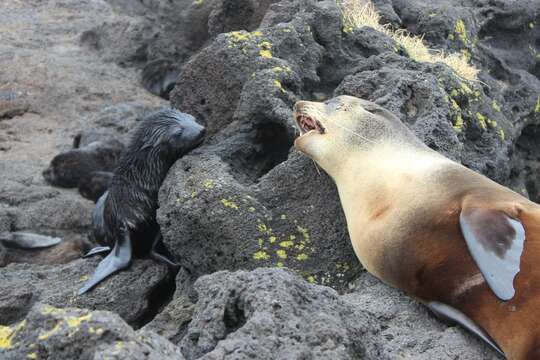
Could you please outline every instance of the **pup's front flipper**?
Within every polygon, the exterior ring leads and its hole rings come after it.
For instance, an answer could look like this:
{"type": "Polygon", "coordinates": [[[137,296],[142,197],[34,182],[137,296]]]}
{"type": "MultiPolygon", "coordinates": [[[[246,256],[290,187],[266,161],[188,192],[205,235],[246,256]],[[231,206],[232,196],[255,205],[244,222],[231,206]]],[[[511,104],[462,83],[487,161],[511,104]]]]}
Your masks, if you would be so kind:
{"type": "Polygon", "coordinates": [[[98,246],[100,247],[95,247],[93,248],[88,252],[81,257],[84,258],[88,258],[95,255],[104,253],[112,251],[110,250],[112,249],[108,246],[98,246]]]}
{"type": "Polygon", "coordinates": [[[9,247],[24,249],[36,249],[50,247],[58,244],[63,240],[57,237],[53,237],[31,233],[19,232],[6,232],[4,233],[0,233],[0,242],[9,247]]]}
{"type": "Polygon", "coordinates": [[[180,266],[179,264],[174,261],[172,256],[167,249],[163,243],[163,239],[160,231],[156,237],[152,246],[151,252],[150,253],[150,257],[159,262],[163,262],[168,266],[176,268],[180,266]]]}
{"type": "Polygon", "coordinates": [[[506,211],[495,208],[463,206],[460,216],[460,226],[470,252],[489,286],[498,298],[504,301],[512,299],[515,293],[513,282],[515,277],[520,270],[520,261],[524,246],[525,238],[525,230],[521,221],[516,217],[509,215],[506,211]]]}
{"type": "Polygon", "coordinates": [[[78,292],[79,295],[83,294],[98,284],[109,276],[121,270],[126,268],[130,265],[132,257],[132,247],[129,230],[125,225],[120,229],[121,237],[117,240],[113,249],[99,264],[94,273],[91,279],[87,281],[84,285],[78,292]]]}

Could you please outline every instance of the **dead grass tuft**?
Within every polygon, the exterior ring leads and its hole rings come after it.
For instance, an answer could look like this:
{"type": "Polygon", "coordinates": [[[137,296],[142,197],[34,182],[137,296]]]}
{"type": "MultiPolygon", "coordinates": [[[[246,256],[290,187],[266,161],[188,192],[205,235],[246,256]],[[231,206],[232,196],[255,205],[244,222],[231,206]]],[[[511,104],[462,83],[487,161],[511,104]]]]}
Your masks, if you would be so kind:
{"type": "Polygon", "coordinates": [[[461,78],[472,81],[478,81],[477,77],[479,70],[470,64],[466,56],[458,53],[446,54],[441,51],[434,51],[429,49],[424,42],[423,37],[412,34],[402,29],[395,30],[387,25],[382,25],[380,21],[380,15],[370,0],[337,0],[342,13],[343,24],[345,32],[349,32],[355,29],[367,26],[385,34],[390,37],[406,51],[409,57],[416,61],[432,63],[443,63],[450,67],[461,78]]]}

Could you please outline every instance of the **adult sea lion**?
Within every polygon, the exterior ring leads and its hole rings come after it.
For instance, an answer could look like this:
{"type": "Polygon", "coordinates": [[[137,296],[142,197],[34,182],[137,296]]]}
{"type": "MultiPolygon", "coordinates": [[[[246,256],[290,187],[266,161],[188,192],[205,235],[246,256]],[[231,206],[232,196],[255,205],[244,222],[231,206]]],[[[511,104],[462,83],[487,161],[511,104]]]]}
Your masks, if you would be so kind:
{"type": "Polygon", "coordinates": [[[92,217],[94,238],[99,244],[114,245],[112,252],[108,246],[94,248],[87,256],[110,251],[108,255],[101,261],[91,279],[87,281],[79,291],[79,295],[85,293],[110,275],[129,266],[133,253],[140,256],[149,254],[153,257],[169,264],[174,265],[162,243],[161,233],[156,218],[156,212],[158,205],[158,191],[170,168],[176,160],[200,144],[204,140],[205,128],[197,123],[192,116],[172,109],[165,109],[149,116],[139,123],[127,148],[123,154],[114,173],[110,188],[98,201],[92,217]]]}
{"type": "Polygon", "coordinates": [[[355,253],[365,268],[383,281],[405,291],[425,304],[436,313],[459,323],[479,336],[510,360],[540,359],[540,218],[540,206],[514,192],[463,166],[448,159],[427,147],[393,114],[374,103],[349,96],[341,96],[322,103],[302,101],[295,104],[294,116],[302,135],[295,140],[295,146],[317,162],[335,180],[346,218],[349,233],[355,253]]]}

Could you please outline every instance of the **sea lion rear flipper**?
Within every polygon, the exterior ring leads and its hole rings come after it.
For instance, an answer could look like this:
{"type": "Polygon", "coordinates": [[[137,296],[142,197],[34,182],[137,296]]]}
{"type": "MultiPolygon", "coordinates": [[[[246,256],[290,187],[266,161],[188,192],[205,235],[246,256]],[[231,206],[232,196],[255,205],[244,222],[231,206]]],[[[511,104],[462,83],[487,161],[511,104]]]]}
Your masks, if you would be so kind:
{"type": "Polygon", "coordinates": [[[84,258],[86,258],[99,254],[106,252],[110,252],[111,250],[112,249],[108,246],[99,246],[93,248],[81,257],[84,258]]]}
{"type": "Polygon", "coordinates": [[[489,286],[499,299],[505,301],[510,300],[515,294],[513,283],[515,277],[520,269],[520,260],[523,249],[525,237],[525,229],[520,221],[509,216],[503,211],[496,209],[473,207],[463,207],[460,216],[460,226],[470,252],[489,286]]]}
{"type": "Polygon", "coordinates": [[[18,232],[6,232],[0,234],[0,242],[9,247],[19,248],[24,249],[34,249],[45,248],[53,246],[59,244],[62,240],[61,238],[42,235],[32,233],[18,232]]]}
{"type": "Polygon", "coordinates": [[[78,292],[78,295],[81,295],[88,291],[109,276],[129,266],[132,258],[132,247],[129,230],[126,226],[123,226],[121,230],[122,236],[117,240],[113,249],[99,264],[90,280],[88,280],[78,292]]]}
{"type": "Polygon", "coordinates": [[[479,337],[501,354],[505,355],[499,347],[489,335],[462,312],[454,308],[443,303],[437,302],[430,302],[426,304],[435,314],[443,318],[450,320],[459,324],[479,337]]]}

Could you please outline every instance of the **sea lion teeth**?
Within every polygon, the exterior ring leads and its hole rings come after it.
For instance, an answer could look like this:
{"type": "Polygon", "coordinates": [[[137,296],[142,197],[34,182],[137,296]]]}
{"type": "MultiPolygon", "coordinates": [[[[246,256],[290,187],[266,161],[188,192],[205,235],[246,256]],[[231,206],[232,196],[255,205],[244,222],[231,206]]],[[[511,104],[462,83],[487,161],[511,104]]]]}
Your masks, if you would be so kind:
{"type": "Polygon", "coordinates": [[[304,114],[300,114],[295,117],[298,127],[299,127],[302,134],[303,135],[310,132],[310,131],[315,130],[320,134],[324,134],[325,133],[325,129],[323,125],[317,120],[315,120],[312,118],[304,114]]]}

